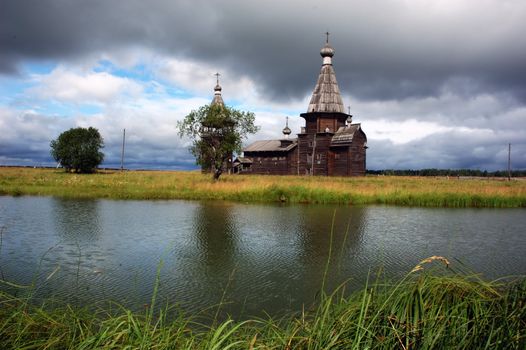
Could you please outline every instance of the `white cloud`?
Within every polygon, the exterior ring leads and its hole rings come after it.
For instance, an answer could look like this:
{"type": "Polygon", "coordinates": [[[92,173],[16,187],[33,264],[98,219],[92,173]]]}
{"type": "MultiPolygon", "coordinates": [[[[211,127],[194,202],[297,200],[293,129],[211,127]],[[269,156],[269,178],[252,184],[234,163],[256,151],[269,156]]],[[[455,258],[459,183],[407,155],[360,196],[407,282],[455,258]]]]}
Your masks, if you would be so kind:
{"type": "Polygon", "coordinates": [[[369,139],[388,140],[395,144],[404,144],[409,142],[423,139],[434,134],[444,134],[447,132],[460,132],[467,135],[481,133],[486,135],[495,133],[490,129],[480,128],[455,127],[447,125],[443,125],[433,122],[419,121],[415,119],[410,119],[402,121],[390,121],[382,119],[380,120],[374,120],[366,123],[367,129],[367,134],[369,139]]]}
{"type": "Polygon", "coordinates": [[[448,131],[448,127],[441,126],[435,123],[427,122],[422,122],[412,119],[399,122],[389,121],[383,119],[376,121],[371,121],[366,123],[366,130],[369,139],[389,140],[394,144],[401,144],[420,139],[435,133],[448,131]]]}
{"type": "MultiPolygon", "coordinates": [[[[160,80],[167,81],[182,92],[195,94],[199,96],[205,96],[212,99],[216,82],[216,73],[220,74],[219,81],[222,88],[222,95],[227,105],[232,105],[237,108],[251,111],[256,113],[259,111],[280,113],[284,115],[293,111],[297,114],[306,111],[310,94],[303,99],[283,102],[276,102],[272,100],[268,100],[266,96],[259,91],[259,84],[250,77],[237,72],[233,72],[229,69],[224,67],[221,63],[214,65],[208,63],[165,57],[163,58],[157,57],[148,63],[154,68],[155,73],[160,80]]],[[[314,88],[317,76],[317,72],[313,72],[312,81],[312,88],[314,88]]]]}
{"type": "Polygon", "coordinates": [[[246,77],[231,73],[221,65],[212,65],[208,63],[180,59],[168,58],[158,59],[156,66],[156,72],[159,77],[172,83],[175,87],[187,92],[191,92],[202,96],[213,95],[216,78],[215,74],[219,73],[220,84],[224,90],[228,92],[228,96],[232,99],[243,100],[255,92],[255,86],[253,82],[246,77]]]}
{"type": "Polygon", "coordinates": [[[44,142],[49,144],[49,142],[56,131],[69,124],[66,120],[58,117],[48,117],[38,114],[31,110],[25,110],[21,111],[0,107],[0,129],[4,131],[1,136],[0,143],[4,144],[11,143],[27,144],[29,148],[33,147],[35,143],[39,145],[44,142]]]}
{"type": "Polygon", "coordinates": [[[120,99],[123,95],[134,97],[140,95],[142,91],[142,87],[137,83],[128,78],[119,77],[106,72],[96,72],[92,71],[84,72],[78,72],[69,69],[63,66],[59,66],[50,73],[45,75],[34,75],[33,78],[37,86],[31,90],[38,98],[47,99],[77,104],[88,103],[105,104],[113,102],[120,99]]]}

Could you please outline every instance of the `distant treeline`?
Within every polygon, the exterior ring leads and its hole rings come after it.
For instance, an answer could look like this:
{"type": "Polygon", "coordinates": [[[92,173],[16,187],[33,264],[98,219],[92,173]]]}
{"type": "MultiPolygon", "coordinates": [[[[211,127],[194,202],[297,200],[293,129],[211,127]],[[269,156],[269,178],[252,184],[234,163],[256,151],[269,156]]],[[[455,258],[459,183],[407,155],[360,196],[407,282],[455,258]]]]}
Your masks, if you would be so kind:
{"type": "MultiPolygon", "coordinates": [[[[507,170],[502,170],[490,172],[483,170],[461,169],[439,169],[431,168],[429,169],[425,169],[415,170],[411,169],[401,170],[388,169],[380,170],[366,170],[366,174],[370,175],[411,176],[454,176],[477,177],[508,177],[508,173],[507,170]]],[[[31,168],[54,169],[57,167],[43,166],[11,165],[0,165],[0,168],[31,168]]],[[[526,177],[526,170],[511,170],[511,177],[526,177]]],[[[99,170],[120,170],[120,168],[100,167],[99,170]]],[[[134,169],[137,171],[156,171],[162,169],[134,169]]]]}
{"type": "MultiPolygon", "coordinates": [[[[436,169],[433,168],[429,169],[414,170],[410,169],[404,170],[395,170],[391,169],[381,170],[367,170],[366,173],[372,175],[381,175],[404,176],[458,176],[481,177],[508,177],[508,171],[503,170],[490,172],[483,170],[461,169],[436,169]]],[[[515,170],[511,171],[511,177],[526,177],[526,170],[515,170]]]]}

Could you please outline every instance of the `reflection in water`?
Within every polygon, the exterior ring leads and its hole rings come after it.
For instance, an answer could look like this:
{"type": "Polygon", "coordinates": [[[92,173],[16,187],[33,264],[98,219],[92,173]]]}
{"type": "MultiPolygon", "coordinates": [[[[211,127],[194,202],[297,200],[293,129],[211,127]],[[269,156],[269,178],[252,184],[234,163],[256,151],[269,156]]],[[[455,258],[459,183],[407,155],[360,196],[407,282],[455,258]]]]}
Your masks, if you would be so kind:
{"type": "Polygon", "coordinates": [[[102,267],[105,259],[105,252],[101,249],[99,240],[102,231],[101,222],[100,202],[96,200],[76,200],[57,198],[49,198],[52,216],[51,221],[55,228],[48,233],[55,237],[56,243],[49,248],[41,257],[41,261],[49,268],[38,271],[38,282],[41,296],[65,299],[69,302],[78,303],[91,299],[91,290],[92,286],[100,285],[100,281],[104,279],[102,275],[107,271],[102,267]],[[53,267],[53,272],[48,270],[53,267]]]}
{"type": "Polygon", "coordinates": [[[215,202],[153,201],[67,200],[45,197],[0,197],[0,227],[5,226],[0,253],[1,272],[6,280],[22,284],[36,283],[35,296],[52,297],[81,305],[110,299],[134,308],[141,308],[150,302],[159,266],[160,275],[159,299],[179,304],[188,312],[198,312],[222,302],[221,311],[236,316],[263,315],[263,310],[271,314],[300,309],[314,302],[319,294],[327,265],[328,271],[325,285],[329,290],[346,281],[349,290],[359,288],[370,274],[383,267],[387,277],[399,276],[407,273],[420,260],[432,255],[443,255],[453,260],[458,259],[490,278],[526,272],[526,223],[523,209],[428,209],[420,208],[281,205],[253,205],[215,202]]]}
{"type": "Polygon", "coordinates": [[[299,310],[303,304],[310,304],[315,301],[321,290],[323,283],[330,290],[348,279],[349,275],[342,275],[342,266],[348,263],[355,254],[363,233],[363,223],[364,208],[326,206],[281,206],[281,215],[271,214],[276,211],[274,207],[268,207],[270,214],[263,222],[272,221],[277,227],[269,227],[264,224],[260,229],[261,235],[277,234],[280,241],[276,246],[267,246],[257,256],[264,256],[265,252],[274,252],[277,256],[262,258],[258,265],[272,271],[272,275],[266,279],[275,281],[270,292],[277,296],[267,306],[279,303],[282,309],[299,310]],[[326,268],[328,273],[325,277],[326,268]],[[283,281],[289,282],[284,285],[283,281]]]}
{"type": "Polygon", "coordinates": [[[223,270],[233,268],[235,264],[234,259],[234,253],[236,250],[236,245],[237,235],[231,206],[227,203],[215,203],[202,203],[196,208],[194,222],[194,231],[198,245],[198,250],[208,274],[214,275],[223,270]]]}
{"type": "Polygon", "coordinates": [[[101,230],[99,212],[99,201],[95,200],[76,200],[57,198],[51,198],[52,209],[54,216],[53,221],[56,226],[55,232],[60,237],[66,241],[77,243],[88,242],[92,242],[96,240],[99,235],[101,230]]]}
{"type": "Polygon", "coordinates": [[[331,272],[327,285],[334,287],[352,276],[346,275],[342,278],[341,273],[342,261],[351,262],[358,252],[363,233],[363,222],[366,209],[362,207],[349,207],[319,206],[317,207],[307,207],[303,209],[302,216],[299,221],[301,234],[298,244],[303,248],[301,264],[303,267],[317,272],[310,272],[309,275],[319,275],[319,282],[324,278],[325,269],[329,268],[331,272]]]}
{"type": "MultiPolygon", "coordinates": [[[[192,280],[192,289],[191,293],[194,298],[199,300],[198,304],[201,311],[226,301],[225,299],[232,290],[232,277],[235,273],[237,244],[238,236],[232,210],[232,205],[226,203],[204,202],[198,204],[194,211],[192,219],[193,223],[193,241],[195,245],[193,256],[184,263],[191,266],[191,273],[187,278],[192,280]]],[[[184,290],[179,299],[185,299],[184,290]]]]}

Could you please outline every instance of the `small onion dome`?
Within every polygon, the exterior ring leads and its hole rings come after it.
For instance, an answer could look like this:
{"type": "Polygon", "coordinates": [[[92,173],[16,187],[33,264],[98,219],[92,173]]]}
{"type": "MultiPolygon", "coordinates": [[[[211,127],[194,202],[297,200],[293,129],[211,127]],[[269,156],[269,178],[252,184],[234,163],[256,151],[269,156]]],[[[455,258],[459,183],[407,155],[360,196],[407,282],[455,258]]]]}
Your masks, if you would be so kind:
{"type": "Polygon", "coordinates": [[[282,131],[283,134],[288,138],[288,137],[291,133],[291,129],[288,126],[288,121],[289,117],[287,115],[286,120],[286,125],[284,129],[282,131]]]}
{"type": "Polygon", "coordinates": [[[324,47],[321,49],[320,54],[323,57],[333,57],[335,52],[334,48],[331,47],[329,43],[326,43],[324,47]]]}
{"type": "Polygon", "coordinates": [[[220,85],[218,84],[217,84],[214,89],[215,92],[220,92],[222,89],[220,85]]]}

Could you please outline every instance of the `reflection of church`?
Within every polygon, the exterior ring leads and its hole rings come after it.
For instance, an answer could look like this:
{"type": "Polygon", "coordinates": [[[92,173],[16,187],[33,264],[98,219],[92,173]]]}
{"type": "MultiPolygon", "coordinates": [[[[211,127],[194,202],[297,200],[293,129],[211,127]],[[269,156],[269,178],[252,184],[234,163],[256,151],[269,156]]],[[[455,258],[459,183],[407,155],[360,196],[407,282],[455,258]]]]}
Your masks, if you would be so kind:
{"type": "MultiPolygon", "coordinates": [[[[234,171],[242,173],[288,175],[361,176],[365,175],[367,139],[359,123],[352,125],[352,116],[344,112],[344,107],[332,63],[334,49],[329,45],[327,36],[327,41],[320,53],[323,59],[322,67],[306,113],[299,115],[307,121],[296,138],[289,138],[291,131],[287,124],[283,130],[284,138],[277,140],[262,140],[252,143],[243,150],[243,157],[239,157],[233,162],[234,171]]],[[[219,89],[216,85],[216,96],[219,89]]]]}

